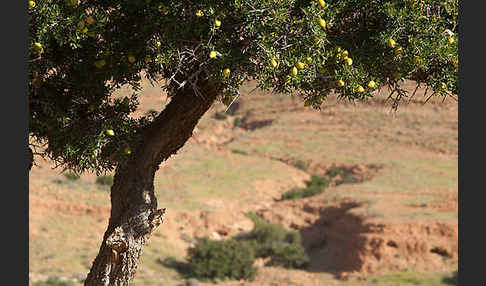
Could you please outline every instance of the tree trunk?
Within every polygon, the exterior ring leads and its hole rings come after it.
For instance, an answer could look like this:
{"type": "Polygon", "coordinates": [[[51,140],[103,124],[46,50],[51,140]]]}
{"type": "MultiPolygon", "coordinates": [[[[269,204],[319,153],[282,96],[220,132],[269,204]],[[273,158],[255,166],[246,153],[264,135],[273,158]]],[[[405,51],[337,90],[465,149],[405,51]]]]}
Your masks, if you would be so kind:
{"type": "Polygon", "coordinates": [[[84,286],[129,285],[134,277],[142,251],[143,247],[156,227],[162,222],[165,209],[157,209],[157,202],[154,192],[154,176],[161,163],[177,152],[192,135],[193,130],[199,120],[210,107],[217,96],[217,92],[207,84],[200,86],[201,95],[196,95],[192,89],[188,88],[177,93],[163,111],[143,133],[141,142],[134,151],[130,160],[125,164],[117,167],[111,192],[111,212],[108,226],[103,238],[99,252],[85,281],[84,286]]]}

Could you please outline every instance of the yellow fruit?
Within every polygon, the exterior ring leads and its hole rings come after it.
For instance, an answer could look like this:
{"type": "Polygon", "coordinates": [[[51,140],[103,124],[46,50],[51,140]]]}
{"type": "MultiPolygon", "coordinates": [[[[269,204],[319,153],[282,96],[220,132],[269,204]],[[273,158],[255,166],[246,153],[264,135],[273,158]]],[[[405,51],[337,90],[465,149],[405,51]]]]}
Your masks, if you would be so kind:
{"type": "Polygon", "coordinates": [[[393,48],[396,46],[396,42],[392,39],[389,39],[387,43],[388,45],[388,47],[393,48]]]}
{"type": "Polygon", "coordinates": [[[351,58],[346,58],[346,62],[348,65],[352,65],[353,62],[351,58]]]}
{"type": "Polygon", "coordinates": [[[373,80],[369,81],[368,86],[368,87],[373,88],[375,87],[375,83],[373,80]]]}
{"type": "Polygon", "coordinates": [[[126,155],[130,155],[131,154],[131,150],[127,147],[125,149],[124,147],[124,152],[126,155]]]}
{"type": "Polygon", "coordinates": [[[212,58],[216,58],[217,54],[217,52],[213,50],[213,51],[210,52],[209,57],[212,58]]]}
{"type": "Polygon", "coordinates": [[[167,15],[168,13],[169,12],[167,7],[163,7],[161,11],[161,12],[163,15],[167,15]]]}
{"type": "Polygon", "coordinates": [[[78,29],[80,29],[80,30],[84,28],[85,24],[84,21],[79,21],[77,24],[78,29]]]}
{"type": "Polygon", "coordinates": [[[96,33],[91,31],[86,34],[91,37],[95,37],[96,35],[96,33]]]}
{"type": "Polygon", "coordinates": [[[326,21],[324,19],[320,18],[318,20],[318,24],[324,29],[326,26],[326,21]]]}
{"type": "Polygon", "coordinates": [[[399,46],[397,47],[395,47],[394,51],[395,55],[399,55],[402,54],[403,50],[403,48],[399,46]]]}
{"type": "Polygon", "coordinates": [[[36,42],[35,44],[34,42],[33,48],[36,52],[40,54],[41,53],[43,52],[43,47],[41,43],[36,42]]]}
{"type": "Polygon", "coordinates": [[[454,38],[453,37],[449,37],[448,40],[449,44],[453,44],[454,42],[454,38]]]}
{"type": "Polygon", "coordinates": [[[343,87],[345,84],[346,83],[342,80],[338,80],[337,83],[337,84],[339,87],[343,87]]]}
{"type": "Polygon", "coordinates": [[[214,23],[216,27],[220,27],[221,25],[221,21],[216,19],[214,22],[214,23]]]}
{"type": "Polygon", "coordinates": [[[84,28],[80,31],[83,33],[87,33],[88,32],[88,28],[84,27],[86,28],[84,28]]]}
{"type": "Polygon", "coordinates": [[[223,75],[226,76],[226,77],[230,75],[230,69],[229,68],[225,68],[223,71],[223,75]]]}
{"type": "Polygon", "coordinates": [[[102,59],[103,60],[99,60],[94,63],[96,67],[100,69],[104,66],[105,66],[106,62],[106,61],[102,59]]]}
{"type": "Polygon", "coordinates": [[[421,60],[422,59],[418,56],[414,56],[413,61],[413,63],[418,65],[419,63],[420,65],[421,60]]]}
{"type": "Polygon", "coordinates": [[[365,91],[363,87],[362,86],[358,86],[356,90],[358,93],[361,93],[365,91]]]}
{"type": "Polygon", "coordinates": [[[196,13],[197,18],[198,17],[202,17],[204,14],[202,10],[198,10],[196,13]]]}
{"type": "Polygon", "coordinates": [[[346,56],[347,58],[349,54],[347,50],[345,50],[342,52],[342,56],[346,58],[346,56]]]}
{"type": "Polygon", "coordinates": [[[36,3],[33,1],[29,1],[28,3],[29,7],[33,8],[34,6],[35,8],[36,3]]]}
{"type": "Polygon", "coordinates": [[[297,67],[293,66],[295,67],[292,67],[291,71],[291,75],[296,76],[298,72],[298,71],[297,67]]]}
{"type": "Polygon", "coordinates": [[[311,57],[307,57],[306,60],[307,62],[311,63],[312,62],[312,58],[311,57]]]}
{"type": "Polygon", "coordinates": [[[115,132],[111,129],[107,129],[105,132],[106,134],[110,136],[114,136],[115,134],[115,132]]]}
{"type": "Polygon", "coordinates": [[[325,4],[324,0],[320,0],[318,1],[320,6],[323,8],[326,6],[326,2],[325,4]]]}
{"type": "Polygon", "coordinates": [[[296,63],[297,68],[302,69],[305,67],[305,64],[299,61],[299,62],[296,63]]]}
{"type": "Polygon", "coordinates": [[[91,25],[94,24],[95,21],[93,17],[91,16],[89,16],[86,20],[87,23],[91,25]]]}
{"type": "Polygon", "coordinates": [[[133,63],[137,60],[136,59],[133,55],[130,55],[127,57],[129,62],[132,63],[133,63]]]}
{"type": "Polygon", "coordinates": [[[156,42],[156,46],[160,48],[161,47],[161,43],[162,42],[158,41],[156,42]]]}
{"type": "Polygon", "coordinates": [[[274,59],[273,58],[270,62],[270,65],[274,68],[276,68],[278,64],[276,60],[274,59]]]}
{"type": "Polygon", "coordinates": [[[442,90],[446,90],[447,86],[445,83],[441,83],[440,89],[442,90]]]}

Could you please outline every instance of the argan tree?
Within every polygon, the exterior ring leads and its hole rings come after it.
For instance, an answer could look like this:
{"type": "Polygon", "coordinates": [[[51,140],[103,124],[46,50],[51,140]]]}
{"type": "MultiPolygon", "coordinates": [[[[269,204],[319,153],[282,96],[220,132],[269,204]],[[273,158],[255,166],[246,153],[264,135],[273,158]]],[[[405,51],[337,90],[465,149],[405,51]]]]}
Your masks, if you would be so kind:
{"type": "Polygon", "coordinates": [[[402,99],[413,96],[400,87],[400,82],[408,78],[428,87],[428,96],[453,96],[457,93],[458,49],[457,0],[188,0],[39,0],[29,2],[29,147],[30,154],[52,159],[59,167],[80,173],[115,171],[114,183],[111,189],[111,215],[98,254],[84,285],[129,285],[133,279],[143,247],[156,227],[161,223],[165,209],[158,209],[154,189],[154,176],[160,164],[178,151],[191,136],[198,121],[216,101],[221,101],[228,105],[239,97],[239,87],[249,80],[256,81],[261,89],[276,93],[300,95],[305,105],[319,109],[331,92],[346,100],[361,100],[372,96],[375,90],[385,86],[390,88],[390,97],[396,104],[402,99]],[[137,108],[138,100],[143,94],[140,83],[144,76],[168,94],[170,102],[154,115],[135,119],[131,115],[137,108]],[[129,97],[116,98],[112,95],[119,87],[129,85],[136,92],[129,97]]]}

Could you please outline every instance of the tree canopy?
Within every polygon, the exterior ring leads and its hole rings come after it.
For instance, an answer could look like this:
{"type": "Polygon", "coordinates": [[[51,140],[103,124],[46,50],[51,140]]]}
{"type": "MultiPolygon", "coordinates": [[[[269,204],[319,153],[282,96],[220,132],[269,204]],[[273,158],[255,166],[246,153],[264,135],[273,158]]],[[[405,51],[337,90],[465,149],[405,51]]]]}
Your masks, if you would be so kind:
{"type": "Polygon", "coordinates": [[[88,170],[99,172],[112,170],[130,157],[138,143],[140,131],[150,126],[157,114],[135,119],[129,115],[136,110],[139,96],[144,96],[140,86],[141,77],[145,77],[154,82],[164,82],[160,89],[172,98],[181,89],[192,88],[197,96],[206,96],[200,90],[201,82],[207,82],[218,91],[220,100],[227,105],[238,98],[240,86],[249,79],[257,81],[259,88],[279,93],[300,95],[305,105],[319,108],[331,92],[350,100],[369,98],[377,88],[388,86],[395,101],[410,95],[400,88],[400,80],[409,79],[428,86],[433,96],[449,96],[457,94],[458,50],[457,0],[258,0],[203,0],[199,1],[147,0],[39,0],[29,2],[29,97],[31,146],[36,154],[55,160],[59,165],[80,172],[88,170]],[[113,92],[124,85],[129,85],[136,91],[131,97],[113,98],[113,92]],[[34,147],[45,144],[43,150],[34,147]]]}

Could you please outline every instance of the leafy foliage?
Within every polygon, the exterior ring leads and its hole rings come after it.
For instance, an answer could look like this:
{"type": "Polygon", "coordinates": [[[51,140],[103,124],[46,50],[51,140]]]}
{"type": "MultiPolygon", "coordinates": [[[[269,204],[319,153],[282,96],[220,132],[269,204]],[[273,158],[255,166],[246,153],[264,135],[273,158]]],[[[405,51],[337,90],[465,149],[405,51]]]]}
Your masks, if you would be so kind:
{"type": "Polygon", "coordinates": [[[78,171],[112,171],[116,165],[126,161],[131,152],[123,152],[128,148],[135,151],[140,141],[140,135],[158,115],[152,114],[136,119],[129,115],[137,109],[142,75],[157,84],[164,80],[161,90],[175,97],[179,91],[190,88],[200,97],[200,82],[208,82],[220,92],[222,102],[228,105],[236,99],[241,85],[248,79],[255,79],[261,89],[301,96],[305,104],[318,108],[332,91],[349,100],[369,98],[377,88],[388,86],[396,102],[409,95],[398,86],[401,80],[410,79],[429,86],[435,96],[457,94],[458,0],[329,0],[322,6],[319,1],[299,0],[273,1],[221,0],[180,1],[170,0],[114,0],[106,1],[84,0],[37,0],[35,6],[29,8],[29,98],[31,146],[36,154],[53,159],[61,166],[78,171]],[[113,91],[124,85],[132,86],[136,92],[130,97],[113,98],[113,91]]]}
{"type": "Polygon", "coordinates": [[[311,177],[311,181],[306,183],[308,185],[304,188],[295,188],[283,194],[282,197],[283,200],[303,198],[313,196],[322,193],[326,187],[330,184],[329,180],[320,176],[312,175],[311,177]]]}

